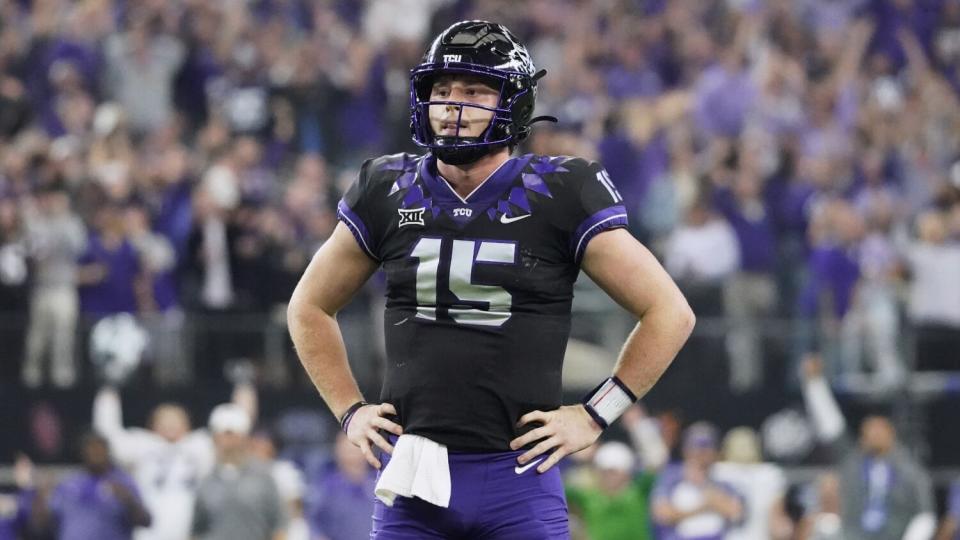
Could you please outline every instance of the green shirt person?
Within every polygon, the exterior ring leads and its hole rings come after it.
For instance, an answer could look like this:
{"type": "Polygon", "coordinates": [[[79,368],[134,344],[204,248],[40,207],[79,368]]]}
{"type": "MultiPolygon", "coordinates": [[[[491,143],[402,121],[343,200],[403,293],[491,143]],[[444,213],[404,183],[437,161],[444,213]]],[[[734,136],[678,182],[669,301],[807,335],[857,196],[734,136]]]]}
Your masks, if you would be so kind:
{"type": "Polygon", "coordinates": [[[579,517],[590,540],[653,540],[651,523],[649,497],[655,481],[655,475],[648,472],[634,474],[634,456],[629,446],[619,442],[607,442],[600,446],[594,458],[597,480],[590,485],[567,485],[566,494],[571,513],[579,517]]]}

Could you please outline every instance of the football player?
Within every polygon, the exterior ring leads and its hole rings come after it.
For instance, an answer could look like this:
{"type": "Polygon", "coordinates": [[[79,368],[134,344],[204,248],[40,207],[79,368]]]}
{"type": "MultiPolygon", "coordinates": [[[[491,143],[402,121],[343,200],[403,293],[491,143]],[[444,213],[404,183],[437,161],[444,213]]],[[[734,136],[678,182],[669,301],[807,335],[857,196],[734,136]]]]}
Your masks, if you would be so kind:
{"type": "Polygon", "coordinates": [[[531,131],[538,79],[546,73],[536,69],[524,45],[503,25],[482,21],[457,22],[434,39],[421,64],[411,71],[410,105],[413,140],[429,151],[424,155],[396,154],[368,160],[338,206],[340,223],[313,259],[291,298],[288,315],[291,334],[305,369],[348,436],[379,472],[372,538],[567,538],[569,533],[558,460],[593,443],[610,423],[653,386],[692,331],[694,316],[681,293],[653,256],[626,231],[627,213],[614,183],[601,165],[578,158],[512,154],[516,147],[531,131]],[[623,307],[643,321],[627,338],[614,372],[579,404],[561,406],[561,367],[570,327],[573,286],[581,268],[623,307]],[[379,267],[388,280],[385,316],[387,366],[379,402],[365,402],[352,375],[335,315],[379,267]]]}
{"type": "MultiPolygon", "coordinates": [[[[150,526],[134,531],[135,540],[184,540],[189,537],[196,491],[201,479],[213,469],[215,462],[215,449],[211,433],[205,428],[191,429],[189,416],[183,407],[174,403],[163,403],[154,408],[150,417],[149,429],[124,426],[120,393],[112,387],[104,386],[96,395],[93,406],[93,424],[98,433],[105,437],[116,460],[131,472],[147,507],[154,518],[150,526]]],[[[234,387],[231,406],[255,420],[258,403],[256,391],[252,384],[238,381],[234,387]]]]}

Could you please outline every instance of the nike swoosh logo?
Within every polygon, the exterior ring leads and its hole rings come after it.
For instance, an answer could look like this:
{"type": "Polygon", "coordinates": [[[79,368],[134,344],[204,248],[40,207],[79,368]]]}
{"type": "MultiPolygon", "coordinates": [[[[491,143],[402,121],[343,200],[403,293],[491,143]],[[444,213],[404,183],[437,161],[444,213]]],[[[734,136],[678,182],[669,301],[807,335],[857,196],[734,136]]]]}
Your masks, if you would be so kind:
{"type": "Polygon", "coordinates": [[[531,216],[531,214],[528,214],[520,216],[512,217],[513,218],[507,217],[504,213],[500,217],[500,222],[504,224],[508,224],[527,218],[531,216]]]}
{"type": "Polygon", "coordinates": [[[518,475],[522,474],[526,471],[532,467],[540,463],[543,459],[542,458],[529,463],[523,467],[515,466],[514,472],[518,475]]]}

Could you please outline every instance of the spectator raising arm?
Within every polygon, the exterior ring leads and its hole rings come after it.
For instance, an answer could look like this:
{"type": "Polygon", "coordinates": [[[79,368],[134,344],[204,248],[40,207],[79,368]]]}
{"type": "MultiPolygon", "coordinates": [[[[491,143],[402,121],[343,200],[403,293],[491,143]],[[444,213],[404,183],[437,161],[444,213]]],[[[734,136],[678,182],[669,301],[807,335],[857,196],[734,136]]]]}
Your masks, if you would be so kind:
{"type": "Polygon", "coordinates": [[[660,432],[659,427],[654,419],[647,416],[641,405],[636,404],[625,412],[622,418],[623,425],[629,434],[630,440],[641,462],[642,469],[654,473],[660,470],[667,462],[669,458],[669,451],[660,432]]]}
{"type": "Polygon", "coordinates": [[[952,484],[950,489],[946,506],[947,506],[943,520],[935,540],[954,540],[958,532],[960,532],[960,480],[955,480],[952,484]]]}
{"type": "Polygon", "coordinates": [[[123,507],[128,520],[131,525],[138,527],[146,527],[150,526],[152,519],[150,514],[145,507],[142,502],[129,487],[118,481],[111,481],[109,485],[114,495],[123,507]]]}
{"type": "Polygon", "coordinates": [[[812,355],[805,359],[802,367],[804,382],[802,391],[805,405],[812,422],[817,439],[823,443],[830,444],[838,440],[844,433],[846,429],[846,421],[823,375],[823,369],[822,360],[812,355]]]}
{"type": "Polygon", "coordinates": [[[119,393],[114,387],[104,386],[95,396],[93,404],[93,426],[95,430],[106,438],[116,459],[127,466],[137,463],[141,457],[156,447],[157,436],[145,429],[139,428],[124,428],[123,421],[122,405],[119,393]]]}

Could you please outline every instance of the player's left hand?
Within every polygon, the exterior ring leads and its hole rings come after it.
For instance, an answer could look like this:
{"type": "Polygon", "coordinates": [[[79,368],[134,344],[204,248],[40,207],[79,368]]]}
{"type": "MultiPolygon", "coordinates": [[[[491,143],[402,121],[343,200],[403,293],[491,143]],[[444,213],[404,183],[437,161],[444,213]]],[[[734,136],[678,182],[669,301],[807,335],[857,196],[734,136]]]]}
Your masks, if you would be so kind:
{"type": "Polygon", "coordinates": [[[511,441],[510,448],[515,450],[535,441],[541,441],[532,448],[518,457],[517,461],[521,466],[526,464],[552,449],[552,453],[537,466],[538,473],[544,473],[566,456],[579,451],[593,444],[599,437],[602,431],[583,406],[579,404],[570,406],[563,406],[551,412],[533,411],[521,417],[517,425],[520,427],[532,422],[538,422],[542,425],[511,441]]]}

